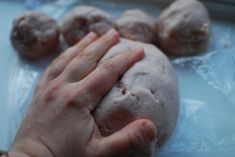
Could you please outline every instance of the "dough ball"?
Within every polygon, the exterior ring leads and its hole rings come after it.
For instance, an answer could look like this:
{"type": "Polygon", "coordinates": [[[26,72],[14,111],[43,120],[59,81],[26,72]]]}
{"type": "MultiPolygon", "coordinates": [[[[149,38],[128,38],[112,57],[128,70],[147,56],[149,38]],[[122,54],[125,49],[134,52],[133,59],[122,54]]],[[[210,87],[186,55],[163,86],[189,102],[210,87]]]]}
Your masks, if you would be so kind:
{"type": "Polygon", "coordinates": [[[112,16],[107,13],[97,8],[88,6],[80,6],[75,8],[71,11],[72,12],[67,13],[62,21],[61,30],[68,45],[72,46],[82,39],[82,38],[90,32],[94,32],[98,35],[100,36],[104,34],[109,30],[114,27],[112,16]]]}
{"type": "Polygon", "coordinates": [[[187,55],[196,53],[200,52],[206,48],[207,46],[210,30],[211,25],[208,12],[204,5],[200,2],[196,0],[177,0],[168,7],[160,16],[157,23],[158,41],[161,48],[172,54],[177,55],[187,55]]]}
{"type": "Polygon", "coordinates": [[[137,119],[144,118],[152,120],[156,126],[159,132],[158,137],[158,141],[154,141],[144,149],[134,152],[129,156],[134,157],[153,157],[156,148],[161,146],[170,136],[176,124],[179,107],[178,84],[175,72],[166,56],[157,48],[155,46],[125,39],[121,39],[120,43],[119,43],[108,51],[101,61],[101,62],[119,53],[128,48],[134,48],[143,47],[145,51],[145,58],[131,67],[114,86],[111,90],[101,101],[94,112],[94,118],[103,136],[107,136],[119,130],[129,123],[137,119]]]}
{"type": "Polygon", "coordinates": [[[38,58],[43,56],[49,54],[53,53],[58,46],[59,42],[59,29],[56,20],[43,13],[39,12],[28,12],[16,18],[13,23],[13,27],[11,33],[11,40],[13,45],[18,51],[18,52],[24,56],[31,58],[38,58]]]}
{"type": "Polygon", "coordinates": [[[155,22],[153,18],[143,11],[138,9],[132,9],[134,10],[129,10],[123,13],[122,17],[119,19],[118,19],[116,23],[118,31],[119,31],[122,37],[133,40],[138,41],[149,43],[151,43],[153,42],[155,37],[156,37],[155,32],[155,22]]]}

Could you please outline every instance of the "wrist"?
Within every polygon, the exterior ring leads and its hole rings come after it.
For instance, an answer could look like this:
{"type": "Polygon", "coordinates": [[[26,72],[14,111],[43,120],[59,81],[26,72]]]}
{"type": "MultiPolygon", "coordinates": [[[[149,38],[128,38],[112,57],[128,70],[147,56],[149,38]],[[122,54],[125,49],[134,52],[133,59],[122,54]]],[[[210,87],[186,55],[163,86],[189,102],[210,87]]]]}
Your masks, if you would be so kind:
{"type": "Polygon", "coordinates": [[[18,143],[13,144],[13,146],[11,150],[9,152],[9,157],[46,157],[54,157],[53,155],[48,148],[44,145],[38,142],[37,142],[30,140],[25,140],[25,141],[18,143]]]}

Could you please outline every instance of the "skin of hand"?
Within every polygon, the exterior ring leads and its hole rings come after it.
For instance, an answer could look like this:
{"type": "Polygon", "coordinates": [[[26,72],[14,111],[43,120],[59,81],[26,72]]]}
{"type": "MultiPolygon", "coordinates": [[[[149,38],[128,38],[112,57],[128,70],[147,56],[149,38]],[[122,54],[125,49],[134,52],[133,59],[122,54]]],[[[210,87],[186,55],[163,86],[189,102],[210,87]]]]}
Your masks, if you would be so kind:
{"type": "Polygon", "coordinates": [[[136,49],[128,49],[124,52],[112,58],[97,65],[98,62],[107,51],[119,41],[119,35],[115,30],[111,30],[103,36],[99,38],[93,33],[88,34],[87,36],[74,46],[69,48],[57,58],[52,63],[46,70],[42,76],[35,90],[35,94],[28,112],[25,117],[18,131],[10,151],[9,152],[9,157],[102,157],[126,156],[130,152],[143,147],[151,141],[157,136],[157,130],[152,122],[146,119],[140,119],[131,123],[115,133],[107,137],[102,137],[91,113],[101,99],[112,87],[121,75],[127,71],[131,66],[144,57],[144,51],[142,48],[136,49]]]}

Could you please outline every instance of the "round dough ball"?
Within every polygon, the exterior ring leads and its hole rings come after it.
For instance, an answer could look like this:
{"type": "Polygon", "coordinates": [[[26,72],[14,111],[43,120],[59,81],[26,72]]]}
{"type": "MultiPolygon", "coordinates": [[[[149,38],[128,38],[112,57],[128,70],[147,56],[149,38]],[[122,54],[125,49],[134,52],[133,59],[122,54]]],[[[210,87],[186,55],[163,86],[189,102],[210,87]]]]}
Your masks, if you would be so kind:
{"type": "Polygon", "coordinates": [[[75,8],[70,12],[66,14],[62,22],[61,29],[62,32],[64,36],[64,38],[68,45],[72,46],[82,39],[82,38],[90,32],[94,32],[98,35],[100,36],[104,34],[109,30],[114,27],[112,16],[107,13],[97,8],[88,6],[80,6],[75,8]]]}
{"type": "Polygon", "coordinates": [[[13,23],[13,27],[11,33],[11,40],[13,45],[18,51],[18,52],[24,56],[31,58],[38,58],[48,54],[50,54],[54,52],[58,46],[59,42],[59,29],[56,20],[43,13],[39,12],[28,12],[16,18],[13,23]]]}
{"type": "Polygon", "coordinates": [[[121,78],[114,86],[111,90],[101,101],[94,112],[94,118],[102,135],[107,136],[119,130],[129,123],[137,119],[144,118],[152,120],[156,126],[159,132],[158,137],[158,141],[154,141],[144,149],[134,152],[131,156],[135,157],[140,156],[145,157],[149,157],[153,155],[156,148],[161,146],[168,138],[171,134],[176,124],[178,115],[179,105],[178,84],[175,72],[168,59],[159,49],[152,45],[125,39],[122,39],[119,43],[109,50],[103,58],[101,62],[119,53],[128,48],[135,48],[142,47],[145,51],[145,58],[133,65],[121,78]]]}
{"type": "Polygon", "coordinates": [[[208,12],[204,5],[200,2],[196,0],[177,0],[168,7],[160,16],[157,23],[158,41],[160,48],[172,54],[177,55],[187,55],[200,52],[207,47],[208,40],[211,26],[208,12]]]}
{"type": "Polygon", "coordinates": [[[155,37],[156,37],[155,28],[155,20],[146,13],[144,11],[137,9],[132,9],[134,10],[129,10],[123,13],[122,17],[116,21],[117,28],[120,33],[122,37],[133,40],[138,41],[149,43],[151,43],[153,42],[155,37]]]}

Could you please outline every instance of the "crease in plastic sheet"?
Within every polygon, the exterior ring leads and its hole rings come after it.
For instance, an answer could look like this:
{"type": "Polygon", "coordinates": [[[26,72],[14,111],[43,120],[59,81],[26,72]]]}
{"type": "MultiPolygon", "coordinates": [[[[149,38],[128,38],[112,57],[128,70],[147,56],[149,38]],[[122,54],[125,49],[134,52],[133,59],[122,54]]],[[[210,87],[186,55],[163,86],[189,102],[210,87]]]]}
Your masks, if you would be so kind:
{"type": "MultiPolygon", "coordinates": [[[[181,102],[179,118],[176,128],[171,138],[160,151],[158,155],[160,157],[173,152],[192,152],[192,154],[196,152],[213,152],[235,150],[235,68],[235,48],[232,47],[235,45],[235,24],[224,21],[218,21],[214,20],[208,52],[200,55],[201,56],[178,58],[171,61],[177,73],[180,87],[180,96],[181,102]]],[[[33,64],[17,58],[12,69],[10,84],[9,83],[8,111],[11,122],[9,138],[9,144],[12,141],[18,127],[30,103],[34,86],[43,70],[49,62],[33,64]],[[14,94],[14,99],[11,98],[14,94]]],[[[59,1],[38,9],[51,15],[59,20],[67,10],[75,5],[74,1],[59,1]]],[[[112,10],[113,14],[117,15],[132,5],[116,6],[113,1],[103,3],[101,1],[93,3],[103,9],[112,10]]],[[[144,9],[149,10],[152,6],[146,4],[146,6],[140,5],[144,9]]],[[[90,1],[84,1],[90,4],[90,1]]]]}

